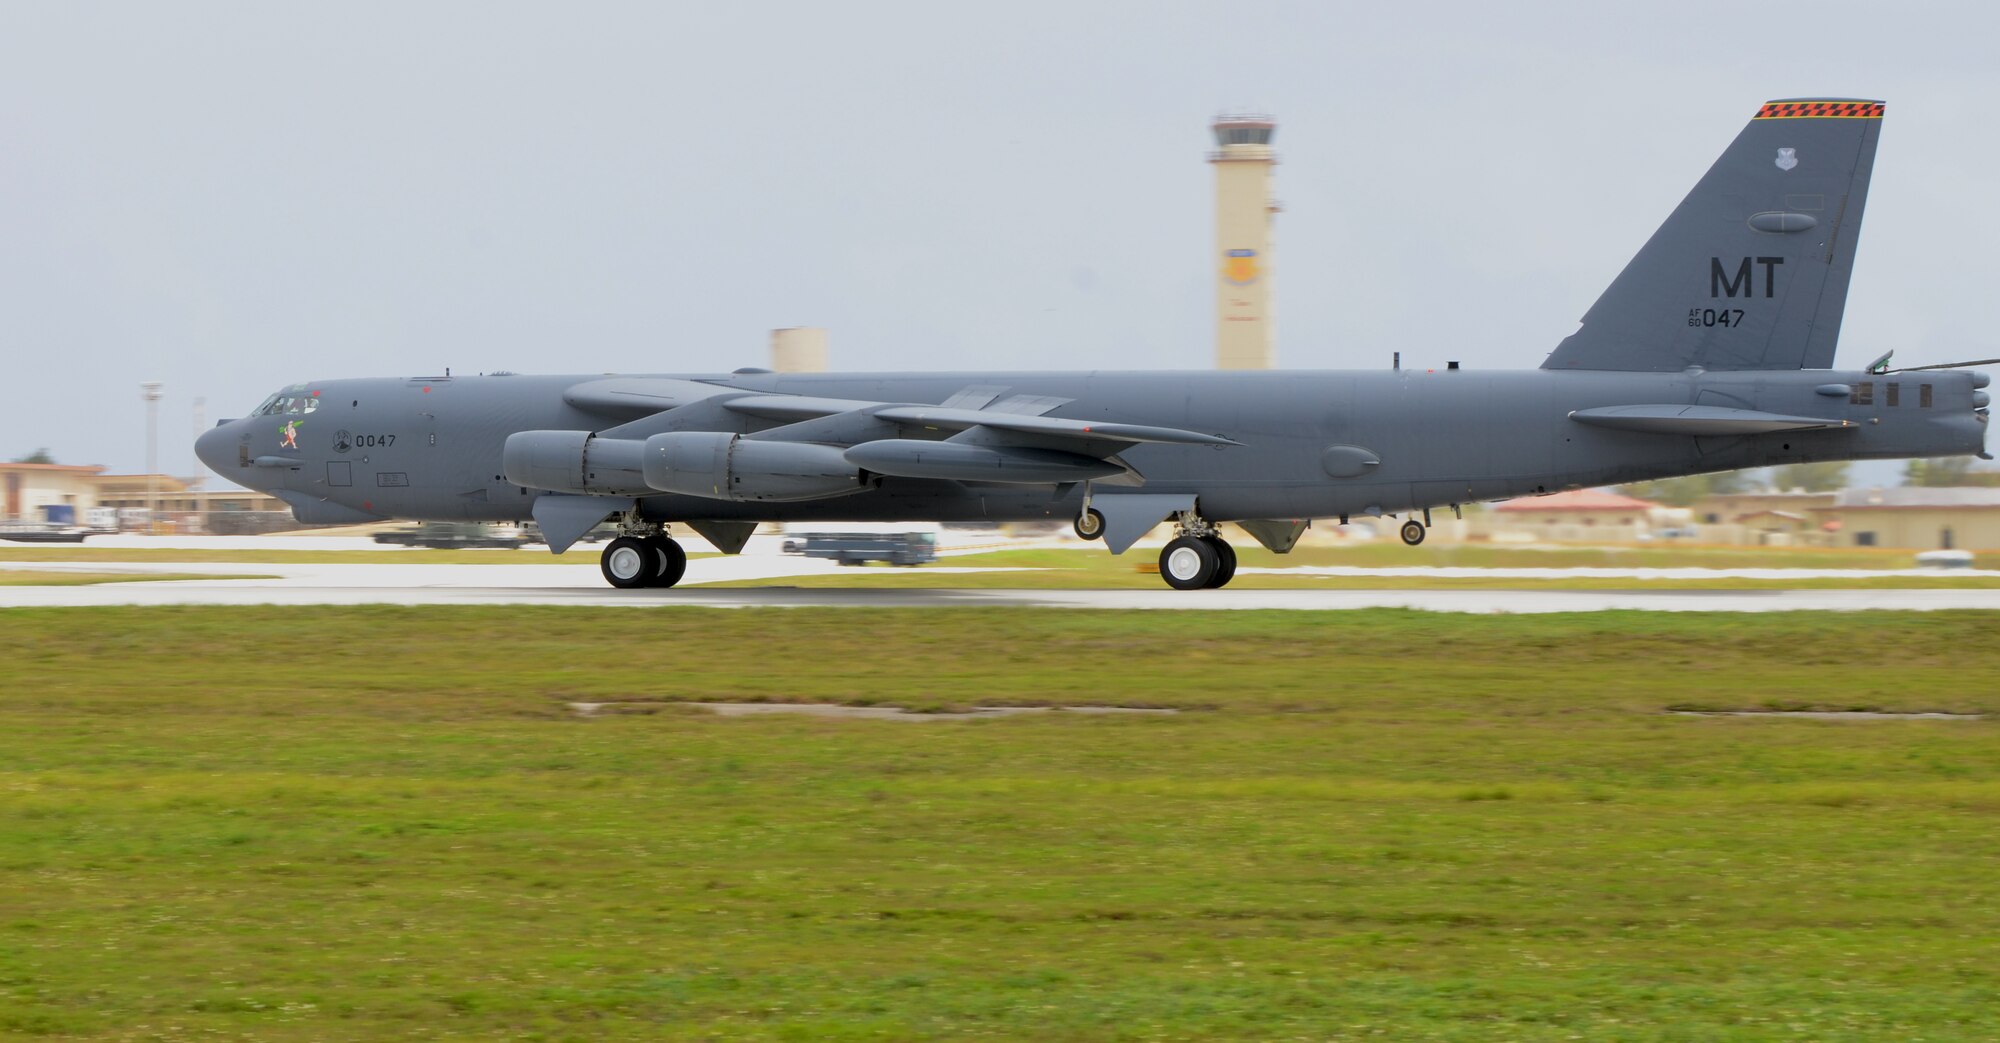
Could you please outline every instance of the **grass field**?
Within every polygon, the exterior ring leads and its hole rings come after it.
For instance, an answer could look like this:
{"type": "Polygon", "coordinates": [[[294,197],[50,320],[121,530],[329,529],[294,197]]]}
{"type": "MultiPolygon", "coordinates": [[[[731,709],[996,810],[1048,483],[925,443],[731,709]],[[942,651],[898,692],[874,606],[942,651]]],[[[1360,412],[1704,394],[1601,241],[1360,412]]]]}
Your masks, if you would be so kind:
{"type": "MultiPolygon", "coordinates": [[[[76,546],[10,547],[0,543],[0,562],[161,562],[184,563],[241,562],[284,564],[343,563],[376,563],[418,565],[464,564],[597,564],[602,547],[582,544],[561,556],[552,555],[544,548],[456,550],[421,549],[347,550],[124,548],[76,546]]],[[[690,553],[691,558],[709,555],[690,553]]]]}
{"type": "Polygon", "coordinates": [[[259,576],[221,576],[190,573],[171,573],[63,572],[43,570],[11,569],[0,567],[0,586],[71,586],[129,582],[180,580],[272,578],[259,576]]]}
{"type": "MultiPolygon", "coordinates": [[[[1838,549],[1655,545],[1603,546],[1527,546],[1433,543],[1411,548],[1391,539],[1330,546],[1302,546],[1284,557],[1267,552],[1232,527],[1225,530],[1244,565],[1254,567],[1319,566],[1393,567],[1406,566],[1481,567],[1524,567],[1906,569],[1915,567],[1915,551],[1895,549],[1844,548],[1838,549]]],[[[596,564],[601,545],[580,545],[558,557],[537,546],[515,550],[338,550],[116,548],[81,546],[9,546],[0,542],[0,561],[359,563],[434,564],[596,564]]],[[[1114,558],[1097,545],[1078,545],[1074,548],[1015,550],[947,557],[942,564],[1004,564],[1094,568],[1109,573],[1128,573],[1138,562],[1154,560],[1158,550],[1141,548],[1114,558]]],[[[2000,569],[2000,554],[1982,553],[1974,562],[1980,569],[2000,569]]],[[[715,556],[705,550],[689,552],[690,559],[715,556]]]]}
{"type": "Polygon", "coordinates": [[[1999,711],[2000,628],[1988,614],[1451,616],[1414,613],[463,609],[376,608],[11,610],[0,625],[0,1036],[94,1039],[1197,1039],[1753,1041],[1993,1040],[2000,1021],[2000,720],[1837,722],[1667,716],[1667,707],[1999,711]],[[930,723],[704,716],[672,700],[885,702],[933,709],[988,703],[1107,703],[1182,708],[1162,717],[1042,716],[930,723]],[[570,701],[623,701],[644,712],[577,718],[570,701]]]}
{"type": "MultiPolygon", "coordinates": [[[[1393,549],[1382,547],[1302,549],[1281,557],[1257,547],[1237,547],[1241,569],[1281,569],[1330,565],[1368,568],[1435,566],[1466,568],[1577,568],[1845,569],[1875,571],[1912,568],[1910,556],[1769,553],[1689,550],[1667,558],[1646,551],[1588,548],[1543,551],[1459,546],[1432,552],[1399,546],[1393,549]]],[[[1157,549],[1136,548],[1119,557],[1091,547],[1072,549],[1020,549],[941,557],[939,567],[1019,570],[957,573],[882,565],[842,569],[839,573],[724,581],[704,586],[765,587],[775,584],[805,588],[1160,589],[1162,582],[1156,573],[1157,549]]],[[[1236,589],[1512,589],[1524,590],[1655,589],[1967,589],[2000,587],[2000,577],[1955,575],[1942,571],[1934,575],[1762,578],[1721,576],[1693,578],[1455,576],[1268,574],[1241,571],[1229,586],[1236,589]]]]}

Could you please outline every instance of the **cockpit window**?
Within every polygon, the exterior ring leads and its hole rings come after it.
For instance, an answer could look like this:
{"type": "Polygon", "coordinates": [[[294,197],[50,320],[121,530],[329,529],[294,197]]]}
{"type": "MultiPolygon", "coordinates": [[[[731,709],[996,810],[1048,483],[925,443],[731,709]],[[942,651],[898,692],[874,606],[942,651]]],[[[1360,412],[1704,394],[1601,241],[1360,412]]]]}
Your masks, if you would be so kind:
{"type": "Polygon", "coordinates": [[[317,397],[306,395],[292,395],[276,394],[271,396],[250,415],[254,416],[295,415],[314,412],[317,408],[319,401],[317,397]]]}

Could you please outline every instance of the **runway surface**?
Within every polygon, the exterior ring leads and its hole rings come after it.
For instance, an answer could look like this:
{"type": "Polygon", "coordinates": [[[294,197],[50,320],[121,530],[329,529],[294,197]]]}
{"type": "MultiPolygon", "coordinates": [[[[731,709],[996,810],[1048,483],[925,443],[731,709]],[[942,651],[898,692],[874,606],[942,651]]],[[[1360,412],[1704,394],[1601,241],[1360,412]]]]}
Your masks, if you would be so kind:
{"type": "MultiPolygon", "coordinates": [[[[0,608],[114,605],[567,605],[613,607],[895,607],[942,608],[1030,606],[1119,610],[1222,609],[1328,610],[1390,607],[1462,613],[1544,613],[1626,609],[1659,611],[1924,610],[1961,609],[2000,610],[2000,589],[1602,590],[1224,590],[1184,592],[1165,589],[1074,590],[794,588],[785,585],[786,577],[840,571],[830,563],[744,557],[698,559],[690,563],[686,585],[667,590],[614,590],[604,584],[595,565],[447,565],[207,563],[5,563],[5,568],[259,576],[279,578],[144,582],[70,586],[0,586],[0,608]],[[728,579],[764,579],[771,585],[757,588],[706,588],[698,584],[728,579]]],[[[933,566],[924,572],[982,571],[933,566]]]]}

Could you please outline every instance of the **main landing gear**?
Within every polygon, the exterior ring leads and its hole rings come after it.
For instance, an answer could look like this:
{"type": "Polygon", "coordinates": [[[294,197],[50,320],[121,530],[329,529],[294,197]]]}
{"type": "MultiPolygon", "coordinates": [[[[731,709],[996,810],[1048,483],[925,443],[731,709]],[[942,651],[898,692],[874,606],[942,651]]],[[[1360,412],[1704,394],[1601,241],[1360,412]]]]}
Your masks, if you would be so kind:
{"type": "Polygon", "coordinates": [[[1190,510],[1179,514],[1176,537],[1162,549],[1159,560],[1159,573],[1169,586],[1181,590],[1220,588],[1230,582],[1236,572],[1237,558],[1234,549],[1221,538],[1215,527],[1190,510]]]}
{"type": "Polygon", "coordinates": [[[604,577],[612,586],[623,589],[650,587],[671,587],[680,581],[686,571],[687,557],[680,544],[659,530],[643,535],[622,535],[612,540],[603,550],[600,565],[604,577]]]}

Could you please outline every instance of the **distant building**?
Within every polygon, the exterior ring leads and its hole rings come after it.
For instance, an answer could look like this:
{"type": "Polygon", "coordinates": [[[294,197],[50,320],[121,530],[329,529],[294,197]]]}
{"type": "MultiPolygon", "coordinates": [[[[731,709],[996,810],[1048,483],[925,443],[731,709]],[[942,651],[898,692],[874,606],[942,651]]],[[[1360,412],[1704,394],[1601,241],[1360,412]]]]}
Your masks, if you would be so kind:
{"type": "Polygon", "coordinates": [[[24,463],[0,463],[0,488],[5,492],[0,498],[0,522],[46,521],[43,507],[50,505],[68,505],[79,518],[97,504],[96,489],[93,479],[104,471],[103,466],[24,463]]]}
{"type": "Polygon", "coordinates": [[[1714,494],[1701,498],[1692,505],[1693,520],[1702,525],[1734,525],[1747,516],[1768,512],[1790,513],[1805,516],[1832,506],[1838,494],[1834,492],[1807,493],[1758,491],[1714,494]]]}
{"type": "Polygon", "coordinates": [[[212,512],[289,512],[289,506],[270,494],[236,487],[213,489],[196,489],[196,480],[168,475],[115,474],[96,476],[95,506],[120,508],[147,508],[151,500],[165,516],[200,515],[212,512]]]}
{"type": "Polygon", "coordinates": [[[1651,537],[1656,513],[1662,509],[1658,503],[1603,490],[1585,489],[1505,501],[1492,511],[1494,535],[1505,532],[1549,542],[1628,542],[1651,537]]]}
{"type": "Polygon", "coordinates": [[[1759,491],[1712,494],[1697,501],[1690,507],[1698,541],[1705,543],[1776,546],[1831,546],[1838,543],[1835,524],[1832,529],[1824,512],[1836,502],[1837,492],[1808,493],[1759,491]]]}
{"type": "Polygon", "coordinates": [[[1733,524],[1755,544],[1775,546],[1824,544],[1832,542],[1824,523],[1813,515],[1778,509],[1765,509],[1738,515],[1733,524]]]}
{"type": "Polygon", "coordinates": [[[1844,490],[1823,513],[1843,546],[1991,550],[2000,549],[2000,488],[1946,487],[1887,487],[1844,490]]]}
{"type": "MultiPolygon", "coordinates": [[[[105,474],[102,465],[77,465],[0,463],[0,522],[42,522],[50,520],[44,508],[53,505],[68,506],[75,523],[83,523],[94,508],[141,510],[157,505],[162,523],[179,532],[241,533],[298,528],[287,504],[266,493],[234,487],[199,489],[195,479],[167,475],[105,474]]],[[[126,525],[138,524],[127,515],[126,525]]]]}

